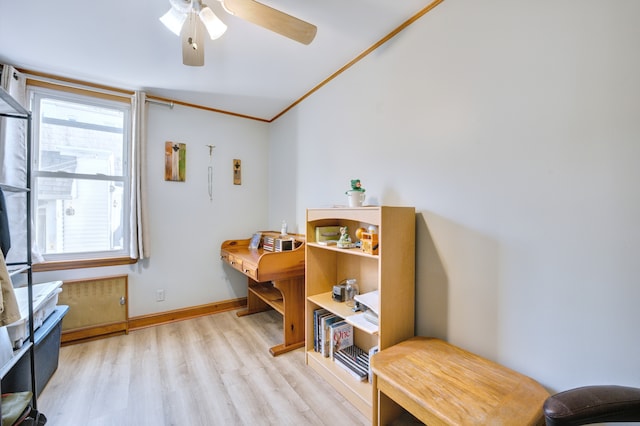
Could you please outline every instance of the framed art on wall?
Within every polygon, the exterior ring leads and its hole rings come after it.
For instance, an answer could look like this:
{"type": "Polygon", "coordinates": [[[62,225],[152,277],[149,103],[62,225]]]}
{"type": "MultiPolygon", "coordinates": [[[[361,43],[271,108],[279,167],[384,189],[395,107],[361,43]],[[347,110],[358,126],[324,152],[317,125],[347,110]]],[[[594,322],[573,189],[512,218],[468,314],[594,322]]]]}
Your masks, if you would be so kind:
{"type": "Polygon", "coordinates": [[[173,181],[184,182],[186,174],[186,143],[178,143],[167,141],[165,144],[165,181],[173,181]]]}

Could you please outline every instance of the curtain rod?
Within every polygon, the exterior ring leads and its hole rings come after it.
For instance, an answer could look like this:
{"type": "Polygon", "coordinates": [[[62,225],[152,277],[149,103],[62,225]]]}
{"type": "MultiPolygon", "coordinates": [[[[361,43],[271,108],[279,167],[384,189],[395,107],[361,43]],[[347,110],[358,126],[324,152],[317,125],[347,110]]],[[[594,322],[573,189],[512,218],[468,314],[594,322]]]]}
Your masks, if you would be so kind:
{"type": "MultiPolygon", "coordinates": [[[[79,83],[75,83],[64,80],[60,80],[52,77],[47,77],[23,71],[17,71],[27,78],[47,83],[62,85],[69,87],[97,92],[106,95],[121,96],[128,96],[133,97],[134,93],[127,91],[112,91],[107,89],[79,83]]],[[[146,102],[169,106],[172,110],[174,106],[174,101],[167,101],[163,100],[146,98],[146,102]]]]}
{"type": "Polygon", "coordinates": [[[170,109],[173,109],[174,105],[174,102],[172,101],[167,101],[150,98],[146,98],[146,102],[150,103],[154,103],[156,104],[169,106],[170,109]]]}
{"type": "Polygon", "coordinates": [[[72,88],[90,91],[107,95],[122,97],[133,97],[135,92],[126,90],[119,91],[117,90],[111,90],[89,84],[77,83],[63,79],[58,79],[53,77],[49,77],[36,74],[32,74],[26,71],[21,70],[17,70],[20,74],[29,79],[39,81],[46,83],[55,84],[72,88]]]}

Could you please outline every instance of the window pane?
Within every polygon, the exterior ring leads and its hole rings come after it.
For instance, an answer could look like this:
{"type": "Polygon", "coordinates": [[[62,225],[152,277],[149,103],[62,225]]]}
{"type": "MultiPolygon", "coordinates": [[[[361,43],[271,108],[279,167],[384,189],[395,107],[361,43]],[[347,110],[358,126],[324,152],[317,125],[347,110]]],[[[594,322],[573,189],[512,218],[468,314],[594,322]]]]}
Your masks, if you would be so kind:
{"type": "Polygon", "coordinates": [[[51,254],[101,252],[123,249],[124,222],[123,217],[123,182],[80,179],[56,178],[37,178],[35,183],[37,192],[36,221],[36,240],[44,255],[51,254]]]}
{"type": "Polygon", "coordinates": [[[34,147],[33,160],[33,175],[34,237],[45,260],[69,260],[102,257],[123,256],[128,254],[128,221],[123,219],[129,217],[129,173],[127,169],[128,160],[131,116],[130,103],[101,97],[55,90],[50,88],[32,87],[32,98],[34,147]]]}
{"type": "Polygon", "coordinates": [[[37,165],[37,170],[54,172],[59,171],[84,174],[102,174],[112,176],[123,176],[124,111],[115,109],[69,102],[56,99],[44,98],[40,104],[39,151],[39,161],[37,165]]]}

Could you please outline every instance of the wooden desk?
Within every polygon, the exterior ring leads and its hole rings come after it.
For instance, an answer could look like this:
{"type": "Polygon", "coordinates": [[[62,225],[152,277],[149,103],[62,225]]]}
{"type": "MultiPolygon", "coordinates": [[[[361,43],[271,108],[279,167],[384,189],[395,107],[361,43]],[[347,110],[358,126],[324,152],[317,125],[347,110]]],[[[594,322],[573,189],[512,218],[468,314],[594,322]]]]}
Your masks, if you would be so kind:
{"type": "Polygon", "coordinates": [[[537,382],[526,376],[438,339],[421,337],[415,337],[383,350],[372,357],[371,364],[378,395],[378,424],[387,425],[405,409],[418,419],[429,426],[444,425],[511,425],[518,426],[544,424],[542,406],[549,393],[537,382]]]}
{"type": "Polygon", "coordinates": [[[305,340],[304,320],[305,306],[304,300],[305,286],[305,257],[304,238],[298,235],[294,235],[298,245],[293,251],[269,252],[262,249],[248,249],[250,239],[236,240],[226,240],[221,247],[221,259],[248,277],[247,309],[237,312],[238,317],[264,311],[273,308],[283,316],[283,326],[284,342],[269,349],[271,354],[275,356],[304,346],[305,340]]]}

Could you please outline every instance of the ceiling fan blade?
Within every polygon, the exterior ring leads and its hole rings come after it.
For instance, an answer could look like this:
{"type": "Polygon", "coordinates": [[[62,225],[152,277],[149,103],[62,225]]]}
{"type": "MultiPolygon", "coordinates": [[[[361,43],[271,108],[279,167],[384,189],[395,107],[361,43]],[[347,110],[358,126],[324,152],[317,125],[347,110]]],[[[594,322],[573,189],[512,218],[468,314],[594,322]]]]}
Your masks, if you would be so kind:
{"type": "Polygon", "coordinates": [[[204,37],[203,37],[205,29],[199,18],[192,12],[190,12],[184,25],[181,32],[182,46],[183,64],[190,66],[204,66],[204,37]]]}
{"type": "Polygon", "coordinates": [[[317,30],[316,26],[301,20],[285,13],[253,0],[222,0],[224,8],[234,15],[301,43],[307,45],[313,40],[316,34],[317,30]]]}

